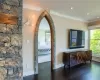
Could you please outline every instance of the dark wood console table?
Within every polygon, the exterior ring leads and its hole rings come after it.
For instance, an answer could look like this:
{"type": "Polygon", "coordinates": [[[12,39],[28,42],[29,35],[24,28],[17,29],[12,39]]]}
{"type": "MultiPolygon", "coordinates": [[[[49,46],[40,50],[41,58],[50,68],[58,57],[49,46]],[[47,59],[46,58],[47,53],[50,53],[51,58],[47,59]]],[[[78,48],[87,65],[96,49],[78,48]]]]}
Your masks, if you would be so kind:
{"type": "Polygon", "coordinates": [[[65,69],[67,65],[69,68],[76,65],[83,63],[87,63],[85,62],[90,61],[91,63],[92,57],[92,51],[91,50],[87,50],[85,51],[81,51],[67,52],[63,52],[63,59],[64,67],[65,69]]]}

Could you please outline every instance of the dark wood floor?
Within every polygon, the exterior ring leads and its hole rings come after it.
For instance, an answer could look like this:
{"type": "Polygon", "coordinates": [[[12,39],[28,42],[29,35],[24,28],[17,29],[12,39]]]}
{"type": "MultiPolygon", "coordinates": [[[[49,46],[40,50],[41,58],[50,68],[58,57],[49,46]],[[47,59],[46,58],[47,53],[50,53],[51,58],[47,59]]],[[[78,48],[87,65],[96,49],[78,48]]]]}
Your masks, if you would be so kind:
{"type": "Polygon", "coordinates": [[[40,70],[39,75],[32,76],[24,77],[24,80],[100,80],[100,63],[96,62],[92,62],[90,65],[90,63],[78,65],[78,66],[71,68],[70,72],[68,69],[65,70],[62,68],[56,70],[51,73],[50,68],[50,62],[46,62],[48,63],[39,64],[39,72],[40,70]]]}

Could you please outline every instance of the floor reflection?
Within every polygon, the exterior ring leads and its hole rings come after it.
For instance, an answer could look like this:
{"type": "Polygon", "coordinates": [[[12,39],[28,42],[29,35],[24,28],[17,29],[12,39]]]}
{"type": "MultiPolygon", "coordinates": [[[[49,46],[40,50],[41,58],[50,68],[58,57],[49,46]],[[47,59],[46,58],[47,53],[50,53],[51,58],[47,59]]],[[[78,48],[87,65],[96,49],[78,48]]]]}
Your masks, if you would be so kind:
{"type": "Polygon", "coordinates": [[[38,80],[51,80],[51,62],[45,62],[43,63],[39,63],[39,68],[38,72],[39,72],[38,76],[38,80]]]}
{"type": "Polygon", "coordinates": [[[39,64],[39,74],[34,76],[35,77],[31,76],[24,78],[24,80],[100,80],[100,63],[96,62],[95,62],[84,64],[79,65],[70,69],[71,70],[65,69],[63,67],[53,71],[54,72],[51,72],[50,67],[50,62],[45,63],[39,64]]]}

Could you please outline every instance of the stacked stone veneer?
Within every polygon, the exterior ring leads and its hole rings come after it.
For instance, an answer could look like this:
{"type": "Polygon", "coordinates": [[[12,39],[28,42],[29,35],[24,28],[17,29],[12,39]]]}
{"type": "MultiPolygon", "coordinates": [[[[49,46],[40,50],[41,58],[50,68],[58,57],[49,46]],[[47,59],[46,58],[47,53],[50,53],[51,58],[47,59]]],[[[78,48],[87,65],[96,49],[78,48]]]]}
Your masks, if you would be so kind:
{"type": "Polygon", "coordinates": [[[22,0],[0,0],[0,12],[8,14],[11,14],[15,16],[18,16],[18,23],[14,25],[10,24],[6,24],[0,23],[0,80],[22,80],[22,0]]]}

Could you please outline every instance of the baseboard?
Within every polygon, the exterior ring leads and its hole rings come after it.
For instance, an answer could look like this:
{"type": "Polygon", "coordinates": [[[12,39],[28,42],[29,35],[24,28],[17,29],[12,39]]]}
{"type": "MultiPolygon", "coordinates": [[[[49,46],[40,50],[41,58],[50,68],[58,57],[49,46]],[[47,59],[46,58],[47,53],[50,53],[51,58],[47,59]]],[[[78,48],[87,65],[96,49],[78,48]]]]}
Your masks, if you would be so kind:
{"type": "Polygon", "coordinates": [[[57,69],[63,67],[65,65],[62,63],[57,65],[56,65],[55,69],[57,69]]]}
{"type": "Polygon", "coordinates": [[[34,75],[34,71],[26,71],[28,72],[23,72],[23,77],[30,76],[30,75],[34,75]]]}
{"type": "MultiPolygon", "coordinates": [[[[30,76],[30,75],[34,75],[34,71],[25,71],[27,72],[23,72],[23,77],[30,76]]],[[[63,62],[62,64],[55,65],[57,66],[53,69],[57,69],[60,68],[64,66],[63,62]]]]}

